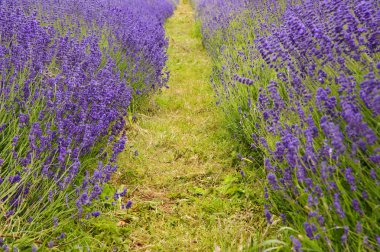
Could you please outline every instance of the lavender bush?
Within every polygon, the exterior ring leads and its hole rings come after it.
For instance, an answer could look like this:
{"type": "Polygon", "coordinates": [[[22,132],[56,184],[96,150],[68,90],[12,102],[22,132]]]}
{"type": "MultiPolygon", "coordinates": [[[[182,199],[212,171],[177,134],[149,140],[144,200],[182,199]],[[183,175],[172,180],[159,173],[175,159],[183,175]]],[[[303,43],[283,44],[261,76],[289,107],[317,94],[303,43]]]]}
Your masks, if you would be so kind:
{"type": "MultiPolygon", "coordinates": [[[[113,172],[117,169],[116,157],[124,148],[125,143],[124,120],[131,103],[143,94],[153,91],[166,85],[168,74],[165,68],[167,43],[163,27],[164,20],[172,14],[174,6],[171,2],[156,0],[137,1],[75,0],[58,1],[2,0],[0,4],[0,214],[0,245],[6,252],[13,248],[23,250],[29,248],[32,243],[52,248],[71,240],[75,235],[63,232],[73,223],[80,223],[85,219],[99,217],[99,198],[106,199],[103,191],[113,172]]],[[[115,198],[125,195],[124,191],[115,193],[115,198]]]]}
{"type": "Polygon", "coordinates": [[[306,0],[258,1],[237,1],[203,0],[197,2],[199,19],[202,24],[204,42],[213,59],[214,67],[212,79],[219,103],[230,120],[231,129],[237,139],[243,139],[251,149],[248,158],[265,177],[268,185],[264,188],[266,200],[264,211],[269,224],[281,217],[284,227],[280,230],[288,243],[279,245],[281,249],[328,251],[374,251],[380,249],[380,169],[379,115],[380,111],[380,8],[378,1],[327,0],[321,1],[306,0]]]}

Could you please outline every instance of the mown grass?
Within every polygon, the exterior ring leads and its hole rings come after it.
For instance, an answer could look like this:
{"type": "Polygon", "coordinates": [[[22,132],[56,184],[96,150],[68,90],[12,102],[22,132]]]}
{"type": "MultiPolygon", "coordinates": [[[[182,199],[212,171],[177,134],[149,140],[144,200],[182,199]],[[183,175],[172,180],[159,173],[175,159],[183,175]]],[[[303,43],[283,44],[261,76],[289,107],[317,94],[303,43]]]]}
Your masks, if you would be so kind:
{"type": "Polygon", "coordinates": [[[118,162],[120,167],[116,182],[129,188],[128,196],[125,200],[131,199],[134,203],[132,208],[124,211],[119,224],[129,230],[126,235],[129,249],[135,251],[244,251],[253,244],[257,244],[265,239],[275,226],[269,230],[263,215],[263,190],[261,182],[252,172],[245,171],[245,178],[239,171],[246,169],[237,160],[235,151],[238,147],[227,128],[223,113],[216,107],[214,95],[209,79],[212,64],[201,43],[199,27],[194,20],[193,11],[188,1],[181,1],[173,17],[166,22],[167,35],[170,39],[168,52],[169,56],[168,66],[171,73],[169,88],[152,97],[148,105],[136,114],[137,119],[128,125],[128,148],[121,154],[118,162]]]}

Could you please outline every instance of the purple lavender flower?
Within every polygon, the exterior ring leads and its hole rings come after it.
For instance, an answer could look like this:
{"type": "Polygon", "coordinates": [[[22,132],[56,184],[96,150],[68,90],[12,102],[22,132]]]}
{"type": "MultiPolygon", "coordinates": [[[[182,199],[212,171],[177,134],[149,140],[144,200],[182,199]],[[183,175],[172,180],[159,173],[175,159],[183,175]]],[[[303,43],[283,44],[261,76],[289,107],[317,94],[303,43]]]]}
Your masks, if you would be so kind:
{"type": "Polygon", "coordinates": [[[119,193],[120,196],[123,197],[125,196],[127,192],[127,188],[124,188],[122,192],[119,193]]]}
{"type": "Polygon", "coordinates": [[[235,74],[234,76],[234,80],[235,80],[243,84],[248,85],[248,86],[253,85],[254,81],[251,79],[239,76],[240,75],[235,74]]]}
{"type": "Polygon", "coordinates": [[[269,182],[269,183],[273,189],[277,189],[279,188],[278,183],[276,177],[273,173],[269,173],[267,176],[267,178],[269,182]]]}
{"type": "Polygon", "coordinates": [[[271,224],[272,224],[272,216],[269,210],[268,211],[268,207],[265,203],[264,208],[265,216],[267,220],[268,223],[271,224]]]}
{"type": "Polygon", "coordinates": [[[20,136],[18,135],[16,135],[12,140],[12,146],[16,146],[18,142],[20,136]]]}
{"type": "Polygon", "coordinates": [[[334,196],[334,200],[333,204],[335,208],[335,210],[337,213],[341,218],[345,218],[345,213],[342,208],[339,197],[339,193],[335,193],[334,196]]]}
{"type": "Polygon", "coordinates": [[[95,218],[100,216],[100,212],[98,211],[94,211],[96,212],[92,212],[92,216],[95,217],[95,218]]]}
{"type": "MultiPolygon", "coordinates": [[[[375,169],[371,169],[370,174],[370,175],[373,180],[377,180],[377,175],[375,169]]],[[[0,163],[1,165],[1,160],[0,163]]]]}
{"type": "Polygon", "coordinates": [[[349,228],[348,226],[344,226],[344,233],[341,237],[341,239],[342,243],[347,243],[348,237],[349,228]]]}
{"type": "Polygon", "coordinates": [[[33,243],[32,248],[32,252],[37,252],[38,251],[38,247],[36,247],[33,243]]]}
{"type": "Polygon", "coordinates": [[[5,252],[9,252],[10,250],[9,251],[9,246],[5,244],[2,246],[2,247],[4,251],[5,252]]]}
{"type": "Polygon", "coordinates": [[[361,215],[363,214],[363,211],[362,211],[358,200],[357,199],[353,199],[352,202],[352,206],[355,211],[361,215]]]}
{"type": "Polygon", "coordinates": [[[268,199],[269,198],[268,189],[267,187],[264,187],[264,195],[265,199],[268,199]]]}
{"type": "Polygon", "coordinates": [[[366,248],[370,248],[373,249],[373,246],[369,243],[369,239],[368,236],[364,236],[363,239],[363,243],[366,248]]]}
{"type": "Polygon", "coordinates": [[[324,131],[325,135],[331,139],[331,143],[336,151],[337,155],[343,154],[346,149],[346,147],[344,143],[344,136],[341,131],[338,125],[334,124],[333,122],[329,122],[326,116],[323,116],[321,119],[320,124],[321,122],[321,127],[324,131]]]}
{"type": "Polygon", "coordinates": [[[15,214],[15,212],[12,208],[11,210],[8,210],[5,214],[4,216],[7,218],[15,214]]]}
{"type": "Polygon", "coordinates": [[[48,201],[51,202],[53,201],[53,191],[51,190],[49,190],[48,195],[48,201]]]}
{"type": "Polygon", "coordinates": [[[130,209],[132,206],[133,202],[130,200],[129,199],[125,206],[126,209],[130,209]]]}
{"type": "Polygon", "coordinates": [[[241,170],[240,173],[243,178],[245,177],[245,174],[243,170],[241,170]]]}
{"type": "Polygon", "coordinates": [[[21,125],[25,125],[29,123],[29,116],[26,114],[20,114],[19,117],[19,124],[21,125]]]}
{"type": "Polygon", "coordinates": [[[352,173],[352,169],[350,168],[346,168],[345,171],[345,176],[347,181],[350,186],[351,190],[354,191],[356,190],[356,186],[355,179],[354,175],[352,173]]]}
{"type": "Polygon", "coordinates": [[[285,214],[281,213],[280,216],[282,220],[282,224],[284,224],[284,226],[287,222],[287,219],[285,214]]]}
{"type": "Polygon", "coordinates": [[[4,123],[0,125],[0,133],[6,128],[6,124],[4,123]]]}
{"type": "Polygon", "coordinates": [[[60,240],[65,238],[66,236],[66,235],[63,231],[57,238],[57,240],[60,240]]]}
{"type": "Polygon", "coordinates": [[[368,199],[369,197],[368,198],[368,193],[365,191],[362,192],[362,196],[364,199],[368,199]]]}
{"type": "Polygon", "coordinates": [[[290,238],[293,244],[293,250],[297,252],[302,252],[303,250],[301,249],[302,245],[300,241],[292,235],[291,234],[290,238]]]}
{"type": "Polygon", "coordinates": [[[124,150],[125,144],[127,139],[125,133],[124,133],[122,137],[114,144],[113,149],[113,155],[111,159],[111,162],[114,162],[116,157],[118,153],[122,152],[124,150]]]}
{"type": "Polygon", "coordinates": [[[319,225],[322,226],[325,224],[325,220],[323,216],[321,215],[320,214],[317,218],[319,225]]]}
{"type": "Polygon", "coordinates": [[[13,184],[17,183],[21,181],[21,177],[20,174],[17,174],[13,176],[10,176],[8,179],[11,184],[13,184]]]}
{"type": "Polygon", "coordinates": [[[53,241],[49,241],[48,244],[48,248],[53,248],[54,246],[54,242],[53,241]]]}
{"type": "Polygon", "coordinates": [[[309,222],[305,222],[304,224],[304,228],[307,236],[312,240],[317,238],[318,237],[314,236],[314,232],[316,231],[316,228],[314,224],[310,224],[309,222]]]}
{"type": "Polygon", "coordinates": [[[356,233],[362,233],[363,229],[361,222],[358,221],[356,225],[356,229],[355,227],[356,233]]]}

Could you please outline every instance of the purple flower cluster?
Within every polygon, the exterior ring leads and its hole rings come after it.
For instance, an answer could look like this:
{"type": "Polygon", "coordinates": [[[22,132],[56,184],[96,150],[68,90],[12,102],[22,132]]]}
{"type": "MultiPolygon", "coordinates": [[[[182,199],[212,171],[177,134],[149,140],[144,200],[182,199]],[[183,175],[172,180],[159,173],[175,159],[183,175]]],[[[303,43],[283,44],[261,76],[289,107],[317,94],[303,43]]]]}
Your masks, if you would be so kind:
{"type": "MultiPolygon", "coordinates": [[[[90,0],[45,1],[17,0],[0,1],[0,202],[2,206],[0,222],[6,221],[8,226],[11,218],[16,215],[24,220],[24,230],[28,228],[27,219],[52,219],[45,216],[45,208],[47,216],[52,210],[65,213],[60,219],[64,219],[69,216],[82,217],[87,208],[93,205],[103,192],[103,188],[117,168],[116,157],[124,148],[126,142],[124,117],[135,94],[153,91],[166,85],[168,75],[165,68],[167,43],[163,26],[163,21],[173,13],[174,5],[168,0],[128,0],[124,1],[90,0]]],[[[100,215],[100,211],[93,211],[91,215],[96,218],[100,215]]],[[[54,216],[54,227],[59,226],[58,218],[54,216]]],[[[41,223],[40,228],[50,228],[41,223]]],[[[11,236],[7,233],[0,229],[0,233],[11,236]]]]}
{"type": "MultiPolygon", "coordinates": [[[[380,44],[380,7],[377,1],[328,0],[320,1],[307,0],[299,1],[284,0],[248,1],[233,1],[203,0],[198,5],[198,14],[202,24],[205,44],[215,62],[212,81],[219,104],[232,120],[238,124],[234,129],[235,135],[243,137],[250,145],[253,157],[265,167],[268,184],[265,194],[267,199],[264,209],[268,222],[272,222],[273,216],[268,219],[269,213],[285,216],[288,223],[322,248],[338,251],[360,247],[364,243],[367,249],[376,247],[376,239],[380,232],[380,215],[376,209],[379,202],[380,133],[378,129],[380,92],[380,66],[379,62],[380,44]],[[358,237],[351,234],[356,230],[360,230],[358,237]]],[[[301,241],[292,236],[290,240],[296,251],[301,250],[301,241]]]]}

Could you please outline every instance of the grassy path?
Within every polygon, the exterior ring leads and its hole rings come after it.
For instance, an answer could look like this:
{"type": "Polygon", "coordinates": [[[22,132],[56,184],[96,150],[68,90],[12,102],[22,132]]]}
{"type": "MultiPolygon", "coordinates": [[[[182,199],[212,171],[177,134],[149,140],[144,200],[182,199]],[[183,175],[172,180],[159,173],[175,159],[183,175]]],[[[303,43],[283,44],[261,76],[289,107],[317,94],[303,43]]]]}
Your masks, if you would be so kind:
{"type": "Polygon", "coordinates": [[[169,88],[154,96],[148,109],[138,115],[139,120],[131,125],[128,136],[130,148],[121,155],[119,163],[125,170],[118,181],[129,188],[129,197],[135,202],[126,219],[130,228],[129,241],[130,249],[134,251],[208,251],[229,249],[236,251],[246,244],[251,234],[255,233],[256,228],[264,225],[261,210],[254,206],[250,197],[257,197],[238,190],[240,184],[245,182],[237,168],[233,168],[233,142],[224,126],[223,117],[215,105],[212,88],[209,82],[211,62],[203,48],[195,26],[193,8],[186,2],[181,2],[173,16],[166,23],[167,35],[170,39],[168,67],[171,73],[169,88]],[[138,150],[139,154],[135,157],[134,150],[138,150]]]}

